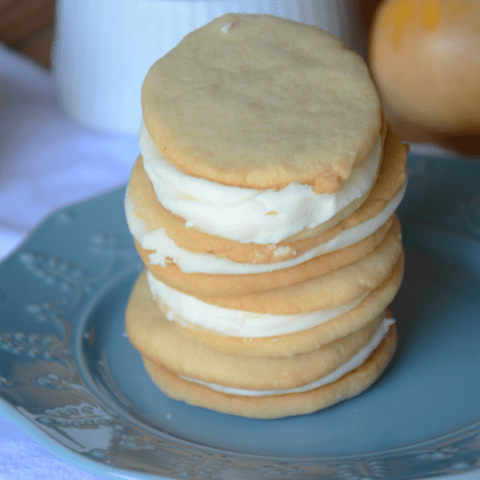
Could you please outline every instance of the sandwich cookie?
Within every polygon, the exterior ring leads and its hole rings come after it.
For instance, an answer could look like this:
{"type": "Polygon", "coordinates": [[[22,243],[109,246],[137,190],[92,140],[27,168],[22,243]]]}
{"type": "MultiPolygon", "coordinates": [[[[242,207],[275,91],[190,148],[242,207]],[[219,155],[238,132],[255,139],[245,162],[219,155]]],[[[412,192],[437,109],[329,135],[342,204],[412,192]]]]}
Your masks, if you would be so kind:
{"type": "Polygon", "coordinates": [[[380,376],[392,358],[396,347],[397,337],[395,325],[393,324],[380,344],[362,364],[334,381],[313,389],[302,392],[298,392],[263,395],[238,395],[226,393],[197,382],[193,382],[174,374],[160,364],[156,364],[144,358],[144,363],[146,370],[155,384],[168,396],[192,405],[199,406],[220,412],[257,419],[270,419],[312,413],[357,395],[361,393],[372,385],[380,376]]]}
{"type": "Polygon", "coordinates": [[[219,352],[183,335],[157,308],[148,290],[146,272],[142,272],[135,285],[127,308],[126,322],[129,339],[141,354],[148,372],[156,383],[170,395],[193,404],[213,408],[210,402],[220,399],[232,404],[227,413],[264,418],[271,418],[284,415],[279,408],[285,409],[284,400],[272,399],[286,395],[290,406],[287,410],[291,412],[294,404],[300,409],[294,414],[307,413],[300,397],[304,396],[321,408],[354,394],[375,380],[393,355],[396,332],[393,321],[380,315],[356,332],[329,343],[309,353],[279,358],[251,358],[219,352]],[[258,399],[254,403],[279,405],[267,415],[262,407],[255,415],[239,406],[243,403],[250,404],[254,398],[258,399]],[[207,395],[199,404],[195,396],[197,390],[207,395]],[[332,398],[336,390],[336,399],[332,398]],[[328,392],[328,400],[324,399],[328,392]]]}
{"type": "Polygon", "coordinates": [[[360,258],[376,246],[385,234],[393,213],[403,197],[406,180],[406,161],[405,148],[391,130],[386,138],[386,149],[377,181],[365,202],[349,216],[327,231],[315,237],[272,245],[245,244],[202,233],[194,228],[186,228],[185,221],[169,213],[157,200],[152,185],[142,167],[140,158],[133,168],[126,197],[126,216],[138,250],[147,267],[159,279],[175,287],[193,294],[241,294],[294,283],[325,272],[360,258]],[[286,260],[267,263],[255,260],[259,257],[259,247],[274,253],[280,251],[283,256],[295,256],[286,260]],[[239,249],[243,262],[233,261],[228,257],[234,257],[239,249]],[[249,250],[247,257],[243,256],[249,250]]]}

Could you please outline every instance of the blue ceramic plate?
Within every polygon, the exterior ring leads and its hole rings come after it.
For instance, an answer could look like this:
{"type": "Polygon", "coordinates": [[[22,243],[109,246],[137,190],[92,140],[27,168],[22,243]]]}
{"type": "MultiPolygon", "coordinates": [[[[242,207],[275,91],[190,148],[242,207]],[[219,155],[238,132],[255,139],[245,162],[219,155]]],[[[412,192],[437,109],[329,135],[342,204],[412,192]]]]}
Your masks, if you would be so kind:
{"type": "Polygon", "coordinates": [[[362,395],[314,414],[278,420],[251,420],[212,412],[168,399],[152,384],[124,333],[124,312],[129,293],[141,267],[123,215],[123,188],[61,210],[44,221],[23,246],[0,265],[0,411],[61,458],[105,478],[151,478],[155,475],[178,479],[285,479],[420,478],[466,472],[480,468],[480,181],[480,162],[463,159],[409,156],[410,177],[407,195],[399,211],[403,223],[407,270],[403,286],[392,307],[398,322],[399,348],[391,364],[379,380],[362,395]]]}

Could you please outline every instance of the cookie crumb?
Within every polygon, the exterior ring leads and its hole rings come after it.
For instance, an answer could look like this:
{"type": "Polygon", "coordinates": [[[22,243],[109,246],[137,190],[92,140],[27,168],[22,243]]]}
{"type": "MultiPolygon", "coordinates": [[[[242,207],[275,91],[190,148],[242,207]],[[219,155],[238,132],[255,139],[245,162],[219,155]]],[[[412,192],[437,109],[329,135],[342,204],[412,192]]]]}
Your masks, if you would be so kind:
{"type": "Polygon", "coordinates": [[[229,32],[230,28],[231,27],[233,22],[229,22],[227,23],[221,27],[220,31],[222,32],[220,33],[224,33],[224,34],[229,32]]]}

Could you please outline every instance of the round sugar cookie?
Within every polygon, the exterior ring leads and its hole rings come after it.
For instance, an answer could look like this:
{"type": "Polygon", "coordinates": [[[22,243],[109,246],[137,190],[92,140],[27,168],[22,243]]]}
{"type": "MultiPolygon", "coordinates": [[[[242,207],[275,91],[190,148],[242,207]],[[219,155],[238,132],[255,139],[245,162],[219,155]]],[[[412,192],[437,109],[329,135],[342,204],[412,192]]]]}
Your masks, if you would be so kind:
{"type": "Polygon", "coordinates": [[[324,377],[343,365],[366,345],[377,331],[383,320],[382,316],[375,318],[361,329],[351,334],[324,345],[320,348],[307,353],[291,356],[254,358],[222,352],[208,347],[181,333],[157,308],[142,281],[134,289],[126,311],[126,326],[129,340],[142,356],[157,364],[161,364],[176,374],[230,387],[253,390],[287,389],[300,387],[324,377]]]}
{"type": "Polygon", "coordinates": [[[168,263],[161,267],[150,264],[148,254],[135,239],[134,242],[140,257],[154,277],[174,288],[193,295],[208,296],[229,296],[244,295],[289,286],[330,272],[362,258],[373,251],[383,240],[390,230],[399,228],[398,220],[394,214],[388,221],[372,234],[364,239],[348,247],[320,255],[292,267],[255,274],[221,274],[185,273],[174,263],[168,263]]]}
{"type": "MultiPolygon", "coordinates": [[[[372,185],[365,193],[338,212],[329,220],[313,228],[307,228],[292,237],[273,245],[265,244],[246,243],[203,232],[192,226],[187,226],[186,221],[178,215],[173,214],[161,204],[145,168],[143,156],[140,155],[132,168],[126,198],[127,221],[132,228],[132,216],[142,222],[146,231],[151,233],[162,228],[168,237],[180,247],[195,253],[206,253],[230,259],[237,262],[250,263],[270,263],[292,258],[301,254],[315,246],[326,242],[336,236],[341,229],[333,227],[357,210],[365,201],[373,188],[379,184],[378,177],[381,171],[389,177],[391,183],[390,192],[384,192],[391,197],[385,200],[387,204],[401,185],[392,180],[395,174],[392,168],[386,169],[382,168],[385,140],[389,125],[382,123],[382,158],[379,162],[377,174],[372,185]]],[[[402,159],[401,155],[397,163],[403,163],[405,170],[406,160],[404,153],[402,159]]],[[[362,216],[358,214],[358,223],[362,223],[362,216]]],[[[389,156],[396,152],[388,152],[389,156]]],[[[136,232],[132,229],[134,236],[136,232]]]]}
{"type": "Polygon", "coordinates": [[[222,334],[190,324],[173,321],[174,326],[181,330],[183,334],[211,348],[228,353],[254,357],[295,355],[311,351],[319,348],[326,344],[350,334],[362,328],[383,312],[393,300],[399,289],[403,278],[404,264],[403,257],[395,267],[391,276],[376,288],[357,305],[349,311],[331,320],[303,331],[282,335],[268,337],[246,338],[222,334]]]}
{"type": "Polygon", "coordinates": [[[180,43],[154,64],[146,75],[142,88],[142,106],[145,125],[153,141],[173,165],[190,175],[203,178],[226,185],[261,189],[281,187],[293,182],[314,185],[316,193],[329,193],[339,190],[350,175],[353,167],[364,159],[372,149],[381,127],[382,119],[380,101],[364,61],[336,38],[318,28],[267,15],[227,14],[188,34],[180,43]]]}
{"type": "Polygon", "coordinates": [[[275,315],[291,315],[328,309],[348,304],[369,293],[387,279],[403,254],[403,249],[400,236],[400,229],[392,229],[375,249],[365,256],[340,268],[295,284],[283,287],[245,295],[229,296],[205,296],[195,295],[194,297],[204,302],[224,308],[275,315]]]}
{"type": "MultiPolygon", "coordinates": [[[[149,233],[162,229],[167,237],[180,247],[194,253],[207,254],[241,263],[261,264],[266,262],[291,259],[333,240],[346,230],[357,227],[375,217],[397,194],[404,184],[407,176],[405,148],[392,131],[387,134],[385,154],[377,180],[366,201],[352,214],[327,231],[314,237],[292,241],[279,242],[275,247],[255,244],[245,244],[203,233],[193,228],[186,228],[184,220],[171,214],[163,208],[157,200],[152,186],[139,161],[134,166],[130,179],[126,201],[131,201],[135,215],[149,233]]],[[[165,266],[151,260],[156,251],[144,249],[136,238],[136,245],[139,253],[147,267],[156,277],[174,287],[194,294],[213,295],[239,295],[267,289],[276,284],[280,286],[294,283],[307,278],[318,270],[318,274],[325,273],[325,268],[320,268],[320,263],[324,267],[328,264],[333,268],[337,268],[346,262],[350,262],[366,253],[378,239],[383,230],[379,229],[367,240],[352,245],[341,253],[324,254],[325,259],[309,263],[309,268],[299,267],[285,276],[283,272],[274,272],[260,277],[263,282],[258,282],[256,274],[229,275],[219,275],[197,272],[185,273],[175,264],[166,259],[165,266]],[[338,266],[334,258],[341,258],[338,266]]]]}
{"type": "Polygon", "coordinates": [[[147,359],[143,359],[146,370],[152,380],[163,393],[170,397],[189,404],[206,408],[223,413],[252,418],[263,419],[271,419],[311,413],[360,394],[374,383],[380,376],[393,357],[397,341],[397,331],[394,323],[382,342],[364,363],[334,382],[306,392],[271,396],[245,396],[225,394],[199,384],[182,379],[161,365],[153,363],[147,359]]]}
{"type": "MultiPolygon", "coordinates": [[[[340,338],[347,336],[360,330],[380,316],[381,316],[396,294],[401,284],[403,273],[403,257],[395,267],[390,277],[375,289],[355,307],[349,311],[329,321],[305,330],[283,335],[277,335],[268,337],[246,338],[235,336],[228,336],[204,329],[184,326],[176,321],[170,321],[170,325],[180,331],[182,335],[190,338],[196,342],[218,351],[246,357],[281,357],[297,355],[313,351],[340,338]]],[[[138,278],[129,302],[129,311],[134,312],[130,316],[130,325],[138,325],[149,322],[140,314],[135,318],[136,313],[148,308],[152,319],[159,315],[166,316],[162,309],[151,310],[154,303],[145,274],[146,269],[138,278]]]]}
{"type": "MultiPolygon", "coordinates": [[[[202,232],[194,227],[187,227],[184,219],[171,213],[158,202],[152,184],[143,167],[143,158],[139,156],[132,169],[125,200],[126,207],[131,209],[130,215],[134,215],[136,221],[141,221],[146,231],[151,232],[163,229],[168,238],[175,242],[179,247],[194,253],[202,253],[213,254],[221,258],[225,258],[242,263],[254,263],[258,264],[278,262],[296,257],[316,246],[329,241],[341,232],[341,228],[334,228],[338,223],[355,212],[360,205],[366,201],[371,189],[363,195],[316,229],[309,229],[310,233],[314,231],[317,235],[293,242],[287,239],[276,244],[258,244],[251,242],[245,243],[202,232]]],[[[132,228],[132,220],[127,212],[127,221],[132,228]]],[[[133,234],[135,237],[135,231],[131,228],[133,234]]],[[[304,230],[303,235],[308,235],[304,230]]]]}

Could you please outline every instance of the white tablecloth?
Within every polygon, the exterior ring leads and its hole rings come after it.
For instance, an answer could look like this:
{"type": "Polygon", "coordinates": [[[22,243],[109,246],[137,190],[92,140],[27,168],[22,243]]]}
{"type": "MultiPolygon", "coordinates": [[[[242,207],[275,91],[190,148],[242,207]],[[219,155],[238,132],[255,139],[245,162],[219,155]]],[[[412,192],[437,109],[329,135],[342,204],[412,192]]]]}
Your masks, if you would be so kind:
{"type": "MultiPolygon", "coordinates": [[[[51,73],[14,53],[0,44],[0,260],[9,254],[45,216],[62,206],[80,200],[125,183],[139,151],[137,136],[116,135],[92,131],[73,122],[57,106],[53,77],[51,73]]],[[[0,414],[0,480],[93,480],[101,478],[77,468],[57,458],[0,414]]]]}
{"type": "MultiPolygon", "coordinates": [[[[55,89],[52,74],[0,45],[0,260],[9,254],[45,216],[62,206],[85,198],[125,183],[139,150],[136,137],[92,131],[75,123],[60,110],[55,99],[55,89]]],[[[0,414],[0,480],[64,480],[93,480],[99,477],[72,466],[56,457],[0,414]]],[[[480,472],[457,475],[455,480],[480,479],[480,472]]]]}

